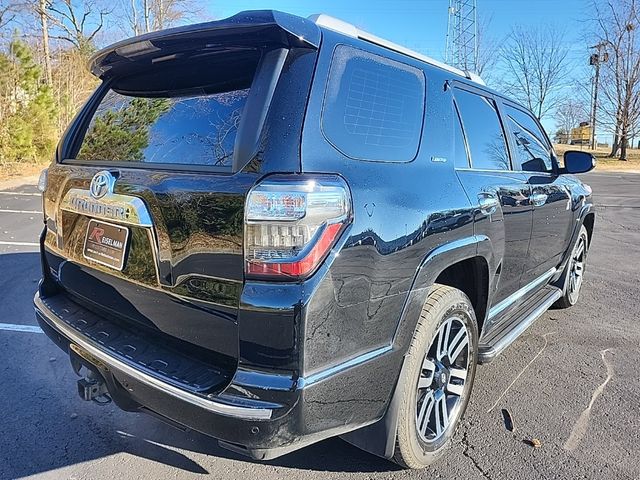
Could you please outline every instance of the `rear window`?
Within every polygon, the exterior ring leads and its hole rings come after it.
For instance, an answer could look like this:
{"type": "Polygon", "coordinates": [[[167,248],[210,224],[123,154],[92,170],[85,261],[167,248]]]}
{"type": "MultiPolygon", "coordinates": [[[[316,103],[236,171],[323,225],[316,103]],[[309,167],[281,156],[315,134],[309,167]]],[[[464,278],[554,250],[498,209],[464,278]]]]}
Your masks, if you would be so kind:
{"type": "Polygon", "coordinates": [[[417,154],[420,141],[425,105],[426,80],[422,71],[409,65],[344,45],[338,45],[334,52],[325,95],[322,119],[322,130],[328,141],[337,149],[347,156],[360,160],[406,162],[414,159],[417,154]]]}
{"type": "Polygon", "coordinates": [[[210,94],[185,94],[166,92],[162,96],[138,94],[131,95],[109,90],[99,104],[87,128],[76,158],[83,161],[114,162],[130,162],[160,164],[201,165],[231,168],[237,130],[249,92],[248,87],[210,94]]]}

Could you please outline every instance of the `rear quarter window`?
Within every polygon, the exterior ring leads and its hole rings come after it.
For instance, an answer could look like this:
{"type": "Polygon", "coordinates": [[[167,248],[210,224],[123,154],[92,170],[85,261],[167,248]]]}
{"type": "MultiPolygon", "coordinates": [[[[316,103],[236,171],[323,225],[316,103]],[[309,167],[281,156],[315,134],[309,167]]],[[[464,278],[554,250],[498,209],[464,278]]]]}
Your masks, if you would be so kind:
{"type": "Polygon", "coordinates": [[[423,72],[418,68],[352,47],[339,44],[334,51],[325,93],[321,124],[324,136],[335,148],[345,155],[354,159],[373,161],[406,162],[413,160],[418,152],[422,130],[425,107],[426,80],[423,72]]]}

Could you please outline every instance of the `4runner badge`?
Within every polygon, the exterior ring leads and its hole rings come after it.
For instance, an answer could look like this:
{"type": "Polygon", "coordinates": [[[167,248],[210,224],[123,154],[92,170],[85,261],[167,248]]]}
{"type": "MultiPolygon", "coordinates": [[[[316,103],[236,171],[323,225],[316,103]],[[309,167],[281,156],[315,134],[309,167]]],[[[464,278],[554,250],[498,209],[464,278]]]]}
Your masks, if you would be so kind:
{"type": "Polygon", "coordinates": [[[104,170],[94,175],[88,189],[73,188],[67,191],[60,204],[59,209],[103,220],[114,220],[121,223],[149,227],[153,225],[145,203],[141,198],[129,195],[113,193],[116,177],[108,171],[104,170]]]}
{"type": "Polygon", "coordinates": [[[90,193],[93,198],[98,199],[103,198],[107,193],[112,194],[116,178],[108,171],[101,171],[96,174],[93,178],[90,185],[90,193]]]}

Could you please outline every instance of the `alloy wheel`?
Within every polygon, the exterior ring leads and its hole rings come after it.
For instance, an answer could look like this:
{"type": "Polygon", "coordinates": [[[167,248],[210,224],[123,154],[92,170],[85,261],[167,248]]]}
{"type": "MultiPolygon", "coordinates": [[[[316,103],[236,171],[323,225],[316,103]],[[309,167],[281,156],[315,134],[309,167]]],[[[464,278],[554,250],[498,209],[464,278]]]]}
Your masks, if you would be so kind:
{"type": "Polygon", "coordinates": [[[417,387],[416,425],[418,433],[423,442],[432,443],[440,439],[448,429],[452,427],[457,419],[463,400],[470,357],[469,344],[469,333],[463,321],[459,318],[454,316],[449,318],[442,323],[438,329],[424,359],[417,387]]]}
{"type": "Polygon", "coordinates": [[[572,255],[569,277],[568,292],[573,304],[576,301],[582,284],[586,258],[586,239],[581,235],[578,240],[578,243],[572,255]]]}

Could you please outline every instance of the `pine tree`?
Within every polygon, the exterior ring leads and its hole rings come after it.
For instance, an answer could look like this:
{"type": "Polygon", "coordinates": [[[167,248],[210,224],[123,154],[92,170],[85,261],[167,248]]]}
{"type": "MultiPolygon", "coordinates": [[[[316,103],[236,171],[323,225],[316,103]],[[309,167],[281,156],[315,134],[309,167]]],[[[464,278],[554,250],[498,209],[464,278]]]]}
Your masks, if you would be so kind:
{"type": "Polygon", "coordinates": [[[33,51],[26,43],[14,39],[10,44],[8,54],[0,54],[0,103],[4,106],[0,113],[0,160],[1,164],[39,161],[50,158],[53,152],[57,133],[55,128],[56,108],[51,89],[43,81],[41,69],[34,59],[33,51]]]}

